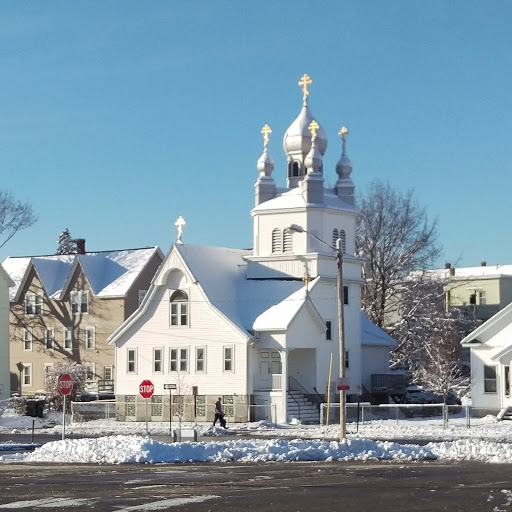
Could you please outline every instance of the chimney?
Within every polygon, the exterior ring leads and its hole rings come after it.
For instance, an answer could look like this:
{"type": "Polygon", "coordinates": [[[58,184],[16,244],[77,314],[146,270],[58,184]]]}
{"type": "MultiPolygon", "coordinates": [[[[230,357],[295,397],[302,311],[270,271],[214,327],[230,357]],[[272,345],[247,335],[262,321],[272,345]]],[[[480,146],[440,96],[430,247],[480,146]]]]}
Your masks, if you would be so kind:
{"type": "Polygon", "coordinates": [[[449,262],[445,263],[445,269],[451,269],[451,263],[447,263],[449,262]]]}
{"type": "Polygon", "coordinates": [[[455,276],[455,268],[450,267],[449,272],[450,270],[450,276],[455,276]]]}
{"type": "Polygon", "coordinates": [[[486,261],[481,261],[480,265],[482,266],[486,266],[486,261]]]}
{"type": "Polygon", "coordinates": [[[76,246],[77,254],[82,254],[82,255],[86,254],[85,244],[86,240],[82,238],[79,238],[75,240],[76,246]]]}

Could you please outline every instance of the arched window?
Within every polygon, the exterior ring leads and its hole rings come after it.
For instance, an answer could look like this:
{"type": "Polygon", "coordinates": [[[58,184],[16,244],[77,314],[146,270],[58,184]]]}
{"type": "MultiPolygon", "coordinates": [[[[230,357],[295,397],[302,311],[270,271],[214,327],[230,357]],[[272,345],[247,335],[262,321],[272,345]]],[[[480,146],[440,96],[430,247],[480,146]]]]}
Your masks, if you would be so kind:
{"type": "Polygon", "coordinates": [[[342,253],[345,253],[346,251],[346,235],[344,230],[342,229],[340,229],[339,236],[342,253]]]}
{"type": "Polygon", "coordinates": [[[336,228],[333,230],[333,234],[332,243],[333,248],[336,248],[337,239],[339,238],[338,230],[336,228]]]}
{"type": "Polygon", "coordinates": [[[281,230],[277,228],[275,228],[272,232],[272,253],[274,253],[281,252],[282,248],[282,239],[281,230]]]}
{"type": "Polygon", "coordinates": [[[295,160],[288,163],[288,177],[295,177],[300,176],[300,162],[295,160]]]}
{"type": "Polygon", "coordinates": [[[181,290],[176,290],[170,298],[170,326],[184,326],[188,325],[188,297],[186,293],[181,290]]]}
{"type": "Polygon", "coordinates": [[[287,253],[291,253],[293,248],[292,241],[292,231],[288,228],[286,228],[283,233],[283,252],[287,253]]]}

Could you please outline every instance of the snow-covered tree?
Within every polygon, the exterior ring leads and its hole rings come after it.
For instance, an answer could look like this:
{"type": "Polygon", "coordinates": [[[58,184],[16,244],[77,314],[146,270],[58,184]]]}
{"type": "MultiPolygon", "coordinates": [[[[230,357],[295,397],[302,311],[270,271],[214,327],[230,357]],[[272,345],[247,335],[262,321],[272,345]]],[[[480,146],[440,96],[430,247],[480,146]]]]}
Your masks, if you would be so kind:
{"type": "Polygon", "coordinates": [[[367,260],[364,267],[364,285],[362,291],[362,306],[368,316],[376,325],[383,327],[387,316],[392,308],[397,308],[403,298],[402,282],[412,271],[431,268],[440,251],[437,242],[437,220],[430,221],[424,208],[417,204],[411,191],[404,194],[389,184],[373,182],[365,195],[360,201],[360,215],[358,219],[356,235],[356,251],[367,260]]]}
{"type": "Polygon", "coordinates": [[[58,245],[57,249],[56,254],[62,255],[67,254],[71,254],[76,252],[76,248],[71,236],[70,232],[67,227],[59,236],[57,243],[58,245]]]}
{"type": "Polygon", "coordinates": [[[62,410],[63,398],[58,388],[58,381],[61,374],[70,374],[73,380],[73,388],[70,394],[67,395],[69,404],[73,401],[79,400],[84,391],[87,375],[87,370],[86,366],[73,362],[68,363],[56,363],[51,367],[48,370],[45,377],[45,389],[48,394],[50,402],[54,403],[58,410],[62,410]]]}

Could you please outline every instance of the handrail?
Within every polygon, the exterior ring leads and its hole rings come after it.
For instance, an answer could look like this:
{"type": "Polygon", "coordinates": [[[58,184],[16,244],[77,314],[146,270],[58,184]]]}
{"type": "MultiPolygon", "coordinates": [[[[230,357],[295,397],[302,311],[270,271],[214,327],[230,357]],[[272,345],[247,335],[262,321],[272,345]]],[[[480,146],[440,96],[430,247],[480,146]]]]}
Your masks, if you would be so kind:
{"type": "Polygon", "coordinates": [[[299,382],[293,377],[289,375],[289,384],[288,389],[294,391],[298,391],[309,400],[316,406],[319,411],[320,409],[320,404],[324,402],[325,398],[320,395],[315,388],[316,395],[308,390],[299,382]]]}
{"type": "Polygon", "coordinates": [[[324,402],[325,398],[326,397],[324,397],[317,391],[316,387],[313,387],[313,389],[318,397],[319,400],[322,400],[322,404],[324,402]]]}
{"type": "Polygon", "coordinates": [[[292,398],[297,405],[298,406],[298,410],[299,422],[301,419],[300,404],[295,397],[291,394],[290,390],[287,390],[287,394],[292,398]]]}

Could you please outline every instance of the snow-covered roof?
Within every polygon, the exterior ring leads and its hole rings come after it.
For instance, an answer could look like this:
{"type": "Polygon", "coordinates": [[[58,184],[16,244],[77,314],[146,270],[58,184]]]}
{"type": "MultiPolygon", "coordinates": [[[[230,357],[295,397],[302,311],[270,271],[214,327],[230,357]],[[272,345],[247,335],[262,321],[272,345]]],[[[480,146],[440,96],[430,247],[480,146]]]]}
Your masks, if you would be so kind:
{"type": "Polygon", "coordinates": [[[10,301],[17,300],[27,278],[31,268],[34,268],[47,296],[53,298],[58,298],[65,292],[76,267],[81,266],[94,294],[99,297],[120,297],[125,296],[131,286],[150,259],[156,253],[162,254],[158,247],[108,251],[89,253],[82,255],[77,254],[22,257],[9,257],[2,263],[5,269],[15,284],[10,290],[10,301]]]}
{"type": "Polygon", "coordinates": [[[509,265],[486,265],[471,267],[463,267],[459,268],[453,267],[450,269],[436,269],[423,271],[415,273],[416,274],[433,279],[441,280],[456,279],[476,279],[504,277],[512,276],[512,265],[508,264],[509,265]]]}
{"type": "Polygon", "coordinates": [[[512,302],[506,306],[506,307],[499,311],[489,319],[479,326],[459,342],[464,346],[472,348],[477,348],[478,346],[485,345],[486,341],[500,331],[512,323],[512,302]]]}
{"type": "Polygon", "coordinates": [[[306,203],[302,193],[301,187],[295,187],[291,189],[278,189],[278,193],[274,198],[264,202],[253,208],[252,212],[256,212],[268,210],[304,208],[308,205],[308,208],[326,208],[347,211],[357,211],[356,207],[342,200],[330,189],[324,189],[323,203],[306,203]]]}
{"type": "Polygon", "coordinates": [[[397,342],[388,334],[368,319],[365,313],[361,310],[361,341],[362,345],[373,346],[378,346],[394,348],[397,346],[397,342]]]}
{"type": "MultiPolygon", "coordinates": [[[[250,280],[246,278],[246,268],[247,264],[243,257],[251,255],[253,251],[218,247],[199,246],[186,244],[176,244],[175,248],[180,254],[191,272],[200,285],[210,301],[224,316],[245,332],[251,332],[254,328],[254,322],[262,313],[272,307],[285,301],[292,309],[301,305],[299,296],[292,299],[291,295],[304,288],[304,283],[299,280],[250,280]]],[[[272,321],[273,316],[269,316],[268,321],[272,321]]],[[[267,324],[259,322],[260,327],[267,324]]]]}

